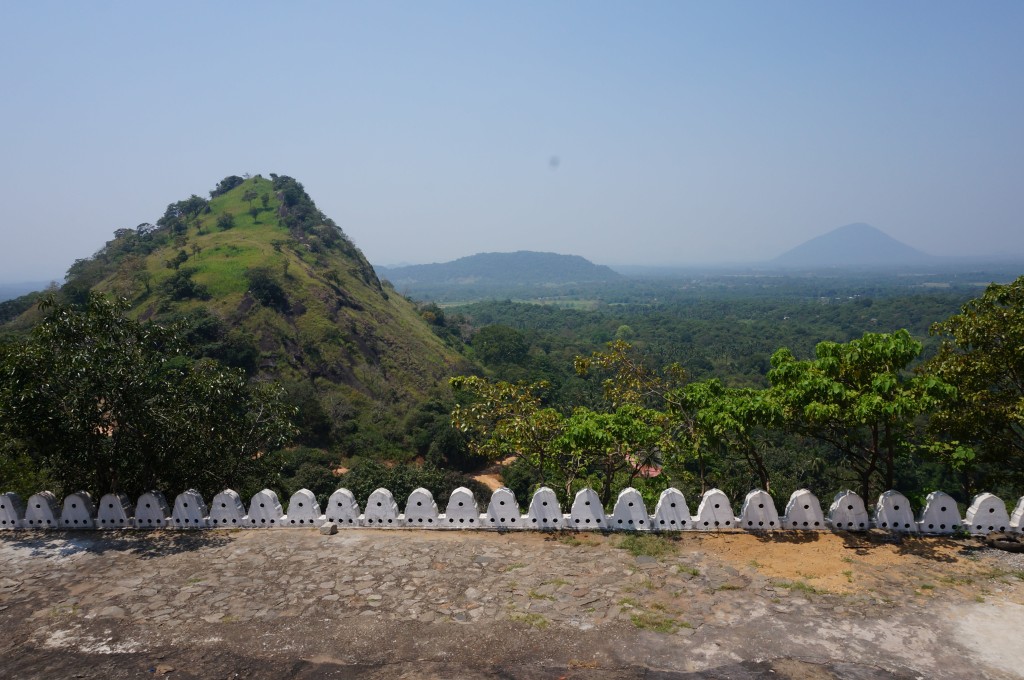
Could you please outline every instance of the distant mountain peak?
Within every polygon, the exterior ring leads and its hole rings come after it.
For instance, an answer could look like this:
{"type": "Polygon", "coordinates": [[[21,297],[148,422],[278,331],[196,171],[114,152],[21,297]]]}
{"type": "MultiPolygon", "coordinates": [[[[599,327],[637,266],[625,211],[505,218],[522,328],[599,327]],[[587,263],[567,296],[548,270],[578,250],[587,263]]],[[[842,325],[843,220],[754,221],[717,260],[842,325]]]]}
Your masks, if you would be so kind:
{"type": "Polygon", "coordinates": [[[893,238],[878,228],[865,223],[852,223],[837,228],[807,241],[789,250],[772,260],[771,264],[784,267],[876,267],[921,264],[930,260],[931,256],[893,238]]]}

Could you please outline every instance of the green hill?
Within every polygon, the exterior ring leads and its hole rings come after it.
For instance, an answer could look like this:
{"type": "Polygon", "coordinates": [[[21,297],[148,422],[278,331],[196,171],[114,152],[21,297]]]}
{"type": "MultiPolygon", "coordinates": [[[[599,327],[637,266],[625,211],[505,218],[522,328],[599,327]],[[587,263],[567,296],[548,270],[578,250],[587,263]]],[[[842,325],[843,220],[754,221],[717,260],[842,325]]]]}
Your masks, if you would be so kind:
{"type": "MultiPolygon", "coordinates": [[[[170,322],[187,319],[200,353],[245,369],[256,379],[270,378],[282,381],[300,410],[301,443],[333,449],[343,456],[362,455],[384,458],[408,456],[403,422],[413,408],[432,394],[448,375],[466,370],[465,359],[439,339],[412,303],[382,284],[361,252],[331,220],[318,210],[299,182],[287,176],[225,177],[207,200],[196,196],[171,204],[157,223],[121,230],[93,257],[75,261],[60,294],[72,302],[82,300],[92,288],[122,296],[132,301],[132,313],[139,318],[170,322]]],[[[31,327],[40,313],[26,303],[10,302],[7,315],[27,309],[7,324],[6,331],[31,327]]]]}
{"type": "Polygon", "coordinates": [[[595,264],[580,256],[528,251],[506,253],[481,253],[442,263],[376,268],[380,275],[393,283],[397,289],[418,298],[448,301],[482,298],[521,297],[538,297],[573,294],[604,284],[619,284],[624,278],[607,266],[595,264]]]}

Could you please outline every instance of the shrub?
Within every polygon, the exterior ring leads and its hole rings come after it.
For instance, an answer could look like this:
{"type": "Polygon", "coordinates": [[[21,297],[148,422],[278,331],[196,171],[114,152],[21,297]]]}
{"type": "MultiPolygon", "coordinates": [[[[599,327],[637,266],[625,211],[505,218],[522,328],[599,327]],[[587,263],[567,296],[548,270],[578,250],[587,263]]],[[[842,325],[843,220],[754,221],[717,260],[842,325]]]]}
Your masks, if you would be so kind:
{"type": "Polygon", "coordinates": [[[211,297],[207,287],[193,280],[192,277],[196,270],[192,268],[182,268],[177,270],[171,278],[165,280],[161,285],[161,289],[171,300],[200,299],[205,300],[211,297]]]}
{"type": "Polygon", "coordinates": [[[360,505],[364,506],[369,496],[375,489],[383,487],[390,490],[401,509],[412,491],[420,487],[428,489],[432,493],[442,513],[452,491],[461,486],[469,488],[474,494],[479,503],[484,507],[490,496],[490,492],[485,486],[474,480],[456,472],[442,470],[430,465],[419,466],[409,465],[389,468],[379,462],[370,460],[361,460],[350,471],[338,479],[338,487],[348,488],[354,494],[360,505]]]}
{"type": "Polygon", "coordinates": [[[246,277],[249,282],[249,293],[263,305],[284,312],[289,309],[289,302],[283,287],[273,272],[268,267],[256,267],[246,271],[246,277]]]}

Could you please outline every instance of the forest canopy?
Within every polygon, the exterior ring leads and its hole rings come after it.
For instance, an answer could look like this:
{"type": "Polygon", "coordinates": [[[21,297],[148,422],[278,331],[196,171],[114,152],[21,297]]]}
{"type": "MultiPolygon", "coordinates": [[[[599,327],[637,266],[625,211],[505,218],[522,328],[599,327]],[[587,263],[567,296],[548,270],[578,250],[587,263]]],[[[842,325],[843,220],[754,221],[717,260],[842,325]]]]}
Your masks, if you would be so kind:
{"type": "MultiPolygon", "coordinates": [[[[922,343],[904,329],[886,333],[867,332],[846,342],[822,341],[816,345],[813,358],[799,359],[785,346],[774,352],[764,387],[726,387],[718,377],[690,381],[683,365],[649,366],[641,352],[622,339],[609,342],[606,349],[574,360],[577,377],[600,380],[600,391],[579,390],[580,399],[560,399],[549,381],[511,381],[464,375],[450,381],[460,398],[452,413],[452,425],[468,438],[471,450],[493,459],[515,457],[513,479],[520,495],[543,483],[559,490],[564,502],[585,485],[597,489],[603,503],[611,504],[613,492],[628,485],[637,486],[650,503],[670,484],[700,492],[717,485],[737,497],[751,488],[764,488],[782,500],[797,488],[835,489],[849,483],[869,502],[878,492],[897,487],[922,502],[924,494],[937,488],[955,489],[963,499],[981,489],[1012,491],[1024,478],[1024,276],[1011,283],[990,285],[983,296],[964,305],[959,313],[931,328],[942,343],[933,358],[921,364],[922,343]]],[[[487,337],[506,337],[513,328],[487,337]]]]}
{"type": "Polygon", "coordinates": [[[255,493],[279,473],[281,461],[275,454],[293,437],[292,409],[285,404],[281,387],[269,382],[250,382],[241,370],[228,368],[211,359],[192,360],[182,325],[167,327],[126,317],[127,304],[93,292],[84,306],[62,305],[47,297],[40,305],[48,314],[26,339],[0,346],[0,438],[4,486],[29,494],[41,489],[31,486],[45,479],[65,493],[83,488],[93,493],[125,492],[134,497],[148,489],[197,489],[208,496],[230,486],[255,493]]]}

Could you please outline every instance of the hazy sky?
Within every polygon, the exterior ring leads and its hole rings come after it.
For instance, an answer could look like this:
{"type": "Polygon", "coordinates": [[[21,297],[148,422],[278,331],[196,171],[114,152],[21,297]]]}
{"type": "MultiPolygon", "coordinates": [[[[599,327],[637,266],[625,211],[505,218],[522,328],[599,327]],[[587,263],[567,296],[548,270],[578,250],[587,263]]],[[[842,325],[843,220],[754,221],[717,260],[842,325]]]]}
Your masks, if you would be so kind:
{"type": "Polygon", "coordinates": [[[74,259],[91,255],[118,229],[159,218],[167,204],[193,193],[204,195],[225,175],[274,172],[294,176],[376,264],[443,261],[480,251],[540,250],[579,254],[604,264],[663,264],[751,260],[769,257],[844,223],[865,221],[914,246],[939,255],[1024,254],[1024,2],[538,2],[55,2],[0,0],[0,135],[0,281],[60,277],[74,259]]]}

